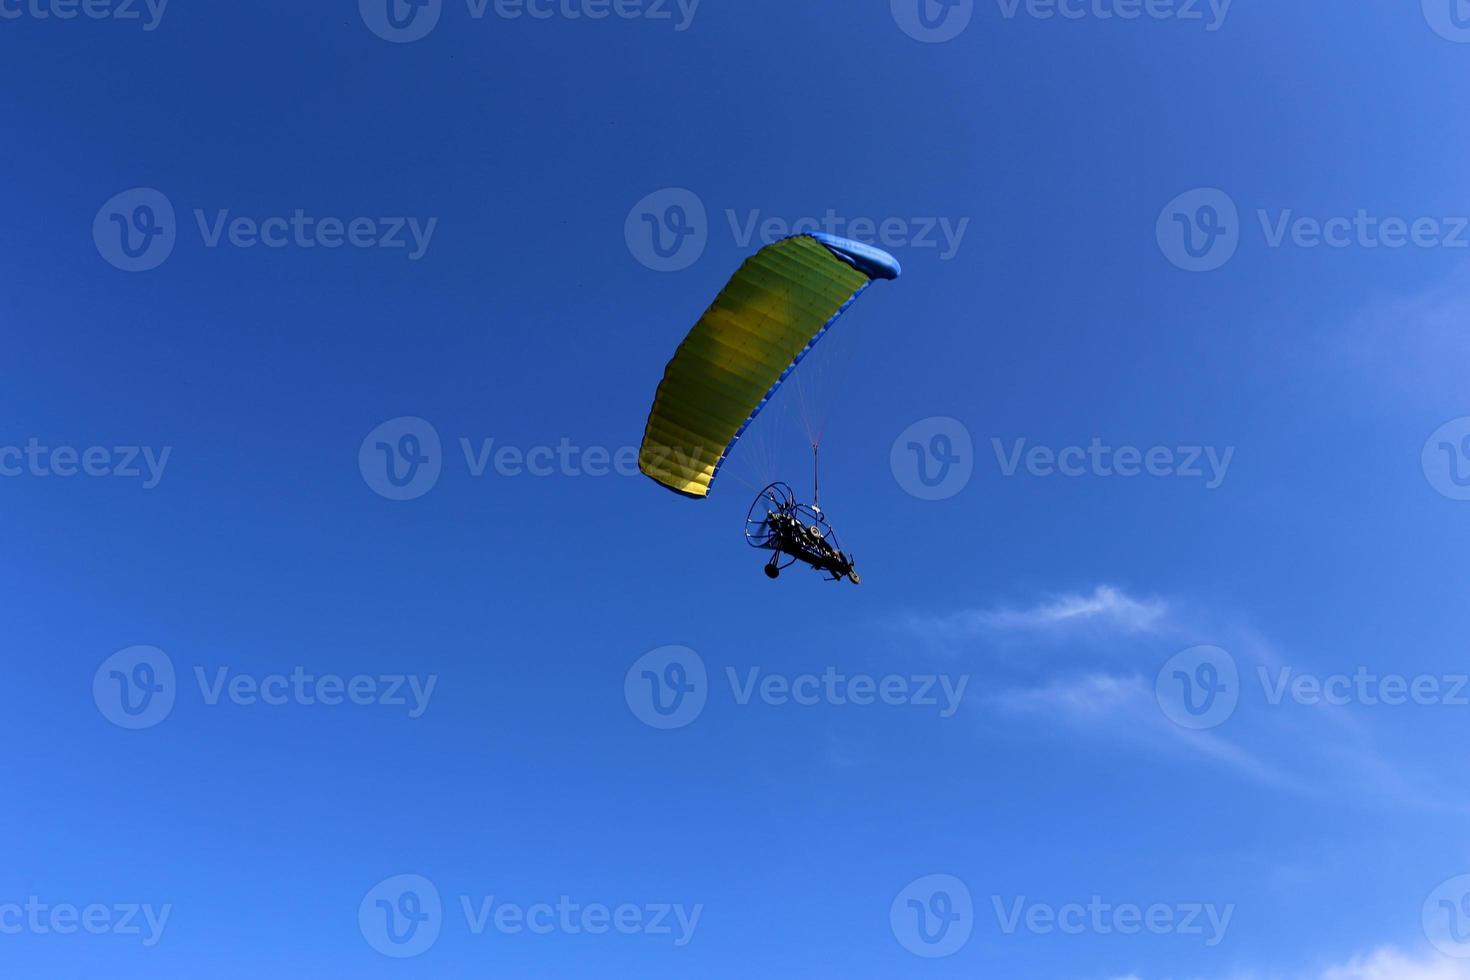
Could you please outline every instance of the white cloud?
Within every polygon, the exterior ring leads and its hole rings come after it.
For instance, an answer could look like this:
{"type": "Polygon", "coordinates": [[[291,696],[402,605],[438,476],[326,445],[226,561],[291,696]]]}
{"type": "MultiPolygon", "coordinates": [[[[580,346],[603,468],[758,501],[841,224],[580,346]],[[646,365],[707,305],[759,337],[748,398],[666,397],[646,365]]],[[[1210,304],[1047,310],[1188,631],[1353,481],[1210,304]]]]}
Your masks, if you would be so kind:
{"type": "Polygon", "coordinates": [[[1127,632],[1151,632],[1166,613],[1166,606],[1159,600],[1138,601],[1119,590],[1108,586],[1098,586],[1090,596],[1065,595],[1025,611],[1000,610],[990,614],[992,626],[1004,629],[1037,629],[1081,623],[1107,623],[1127,632]]]}
{"type": "Polygon", "coordinates": [[[1220,767],[1293,793],[1357,798],[1367,794],[1377,803],[1430,811],[1470,813],[1470,799],[1458,799],[1459,786],[1438,774],[1438,760],[1423,761],[1403,750],[1392,751],[1384,738],[1393,736],[1360,709],[1268,700],[1262,671],[1313,671],[1256,631],[1242,617],[1185,600],[1135,596],[1115,586],[1100,585],[1088,592],[1058,594],[1028,607],[989,605],[944,615],[911,616],[901,622],[906,633],[947,653],[980,653],[1022,650],[1033,655],[996,657],[986,684],[989,705],[1015,718],[1111,740],[1147,752],[1191,752],[1220,767]],[[1224,648],[1240,667],[1240,704],[1218,728],[1196,731],[1172,723],[1155,698],[1158,671],[1179,649],[1203,642],[1224,648]]]}
{"type": "Polygon", "coordinates": [[[1470,980],[1470,962],[1438,957],[1431,955],[1423,959],[1413,959],[1401,951],[1386,948],[1376,951],[1368,956],[1355,959],[1346,964],[1330,968],[1320,974],[1320,980],[1470,980]]]}
{"type": "Polygon", "coordinates": [[[1463,327],[1470,314],[1470,292],[1462,269],[1442,283],[1413,295],[1382,300],[1371,305],[1342,328],[1335,324],[1323,337],[1322,345],[1331,356],[1322,358],[1313,350],[1314,362],[1335,370],[1345,362],[1355,375],[1382,387],[1400,405],[1407,399],[1416,405],[1460,396],[1465,371],[1470,365],[1470,341],[1463,327]]]}
{"type": "MultiPolygon", "coordinates": [[[[1258,978],[1291,976],[1299,980],[1470,980],[1470,961],[1456,960],[1438,957],[1432,954],[1416,959],[1397,949],[1383,948],[1365,956],[1357,957],[1343,964],[1304,973],[1287,971],[1254,972],[1234,975],[1230,980],[1258,980],[1258,978]]],[[[1143,980],[1138,974],[1129,974],[1112,980],[1143,980]]]]}
{"type": "Polygon", "coordinates": [[[1157,599],[1139,600],[1114,587],[1101,585],[1090,594],[1064,594],[1028,608],[996,607],[931,617],[910,616],[905,624],[915,632],[940,640],[959,640],[989,633],[1059,631],[1074,628],[1101,629],[1122,634],[1148,634],[1162,629],[1168,610],[1167,604],[1157,599]]]}
{"type": "Polygon", "coordinates": [[[997,693],[990,702],[1011,713],[1041,716],[1052,722],[1138,744],[1151,751],[1170,750],[1195,752],[1260,781],[1292,789],[1298,784],[1272,765],[1214,732],[1186,730],[1170,722],[1158,707],[1152,683],[1140,675],[1095,674],[1059,679],[1040,687],[1011,689],[997,693]]]}
{"type": "Polygon", "coordinates": [[[1095,721],[1120,718],[1136,718],[1141,715],[1157,716],[1158,712],[1151,690],[1141,677],[1100,674],[1093,674],[1082,677],[1058,680],[1043,687],[1015,689],[999,693],[995,699],[1001,706],[1017,712],[1035,712],[1064,717],[1076,721],[1095,721]]]}

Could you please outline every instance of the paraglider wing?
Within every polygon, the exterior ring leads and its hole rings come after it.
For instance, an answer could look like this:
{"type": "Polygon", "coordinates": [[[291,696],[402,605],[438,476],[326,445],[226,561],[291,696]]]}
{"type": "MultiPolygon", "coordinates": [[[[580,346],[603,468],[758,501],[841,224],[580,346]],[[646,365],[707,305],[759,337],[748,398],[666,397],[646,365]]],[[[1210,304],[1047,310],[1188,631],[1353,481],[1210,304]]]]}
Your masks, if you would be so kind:
{"type": "Polygon", "coordinates": [[[690,497],[706,497],[723,462],[746,428],[820,338],[874,279],[895,279],[901,271],[897,261],[877,247],[816,233],[790,237],[763,248],[743,264],[677,349],[657,390],[638,458],[641,471],[664,486],[690,497]]]}

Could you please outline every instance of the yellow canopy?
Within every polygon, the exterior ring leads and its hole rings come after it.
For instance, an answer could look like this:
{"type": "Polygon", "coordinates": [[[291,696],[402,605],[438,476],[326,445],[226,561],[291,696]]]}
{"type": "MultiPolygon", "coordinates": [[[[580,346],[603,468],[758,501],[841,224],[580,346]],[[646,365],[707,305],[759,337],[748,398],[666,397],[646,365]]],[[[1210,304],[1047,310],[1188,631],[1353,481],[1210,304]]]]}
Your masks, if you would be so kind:
{"type": "Polygon", "coordinates": [[[870,246],[825,235],[801,235],[775,242],[748,259],[688,334],[668,364],[654,399],[639,457],[640,471],[672,490],[693,497],[706,497],[725,457],[747,427],[803,357],[874,278],[896,278],[900,267],[892,257],[870,246]]]}

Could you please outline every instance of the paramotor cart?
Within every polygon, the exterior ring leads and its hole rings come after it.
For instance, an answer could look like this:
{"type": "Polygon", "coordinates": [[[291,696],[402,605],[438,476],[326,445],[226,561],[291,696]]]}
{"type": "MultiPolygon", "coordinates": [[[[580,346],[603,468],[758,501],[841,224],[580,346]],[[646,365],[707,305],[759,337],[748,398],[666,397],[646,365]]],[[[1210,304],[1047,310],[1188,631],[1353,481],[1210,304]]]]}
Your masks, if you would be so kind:
{"type": "Polygon", "coordinates": [[[763,489],[753,502],[747,514],[745,525],[746,541],[752,547],[771,553],[764,570],[768,578],[777,578],[782,570],[800,561],[828,575],[831,581],[847,580],[859,585],[860,579],[851,557],[842,551],[835,531],[819,508],[798,502],[790,487],[782,482],[775,482],[763,489]]]}

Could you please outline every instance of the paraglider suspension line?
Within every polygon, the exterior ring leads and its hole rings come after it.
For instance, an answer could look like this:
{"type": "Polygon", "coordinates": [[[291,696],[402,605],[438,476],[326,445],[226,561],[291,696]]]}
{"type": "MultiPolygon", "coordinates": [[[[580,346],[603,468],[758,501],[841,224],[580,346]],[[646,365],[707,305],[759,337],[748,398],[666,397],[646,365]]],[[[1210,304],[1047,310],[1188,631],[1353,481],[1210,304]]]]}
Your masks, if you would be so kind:
{"type": "Polygon", "coordinates": [[[814,479],[813,508],[819,510],[819,444],[814,441],[812,445],[814,461],[814,479]]]}

